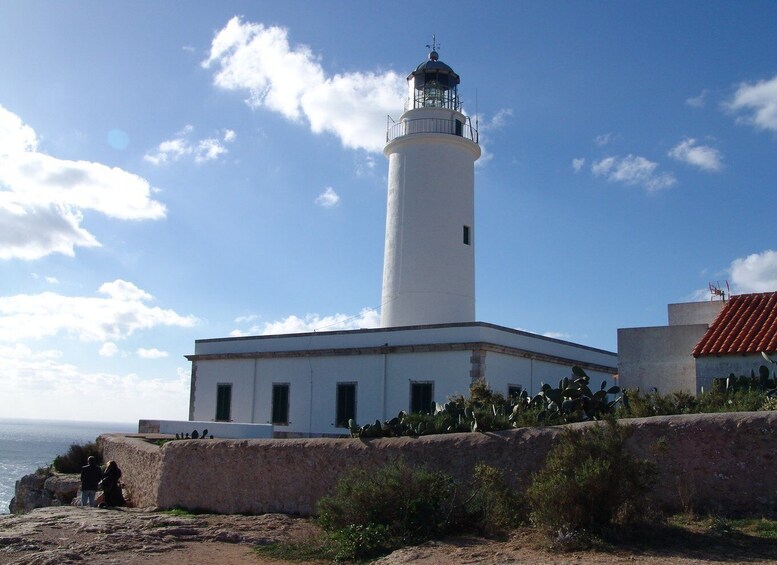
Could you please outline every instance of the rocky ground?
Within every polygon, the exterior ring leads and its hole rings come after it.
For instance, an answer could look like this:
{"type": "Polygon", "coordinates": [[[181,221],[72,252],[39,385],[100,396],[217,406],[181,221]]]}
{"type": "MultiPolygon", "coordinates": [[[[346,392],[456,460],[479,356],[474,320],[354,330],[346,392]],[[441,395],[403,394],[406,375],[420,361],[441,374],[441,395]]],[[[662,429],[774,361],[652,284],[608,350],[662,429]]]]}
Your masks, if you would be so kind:
{"type": "MultiPolygon", "coordinates": [[[[276,514],[255,516],[223,515],[176,516],[164,513],[132,509],[101,510],[62,506],[37,509],[25,515],[0,515],[0,563],[22,565],[58,565],[90,561],[108,564],[169,565],[184,563],[189,565],[284,564],[255,554],[251,549],[257,545],[286,540],[302,540],[318,533],[316,526],[310,520],[276,514]]],[[[574,563],[651,563],[692,564],[777,563],[777,541],[738,535],[711,537],[703,532],[691,532],[666,539],[648,549],[637,547],[622,547],[605,553],[590,551],[563,553],[548,551],[532,530],[522,530],[501,541],[472,538],[452,538],[398,551],[377,561],[380,565],[415,563],[427,565],[529,563],[557,564],[574,563]]]]}

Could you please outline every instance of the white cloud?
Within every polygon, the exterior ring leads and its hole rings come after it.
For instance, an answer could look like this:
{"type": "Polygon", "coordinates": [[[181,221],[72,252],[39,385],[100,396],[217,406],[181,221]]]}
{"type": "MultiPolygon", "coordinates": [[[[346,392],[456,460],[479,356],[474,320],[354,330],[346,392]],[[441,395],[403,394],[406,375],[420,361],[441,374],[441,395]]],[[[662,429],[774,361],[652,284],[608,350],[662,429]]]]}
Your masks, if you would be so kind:
{"type": "Polygon", "coordinates": [[[575,172],[576,173],[580,171],[583,167],[585,163],[586,159],[584,158],[574,158],[572,161],[572,167],[575,172]]]}
{"type": "Polygon", "coordinates": [[[350,316],[343,314],[336,314],[328,316],[320,316],[316,314],[307,314],[303,318],[293,315],[278,321],[266,322],[262,325],[255,325],[245,330],[238,329],[231,331],[230,336],[235,337],[250,335],[270,335],[296,333],[304,333],[318,331],[326,331],[347,330],[380,327],[380,314],[376,310],[369,308],[363,308],[358,315],[350,316]]]}
{"type": "Polygon", "coordinates": [[[136,352],[139,357],[146,359],[157,359],[169,357],[169,353],[166,351],[159,350],[155,348],[145,349],[147,348],[139,348],[136,352]]]}
{"type": "Polygon", "coordinates": [[[34,295],[21,295],[0,297],[0,341],[12,342],[27,339],[37,339],[62,333],[73,335],[84,341],[103,341],[123,339],[137,331],[158,326],[192,327],[198,320],[193,316],[182,316],[171,310],[145,305],[154,297],[129,282],[117,280],[102,285],[98,291],[104,297],[71,297],[50,292],[34,295]]]}
{"type": "Polygon", "coordinates": [[[755,253],[743,258],[739,258],[733,261],[730,268],[732,283],[737,292],[744,293],[777,291],[777,251],[768,250],[761,253],[755,253]]]}
{"type": "Polygon", "coordinates": [[[503,108],[498,110],[490,120],[486,120],[482,123],[478,125],[480,131],[487,131],[504,127],[513,115],[513,110],[509,108],[503,108]]]}
{"type": "Polygon", "coordinates": [[[94,236],[81,226],[84,211],[95,211],[114,219],[127,220],[161,219],[165,216],[165,206],[150,198],[151,188],[145,179],[118,168],[112,168],[99,163],[58,159],[38,151],[38,142],[34,130],[23,123],[18,116],[0,106],[0,259],[14,259],[34,260],[58,252],[72,257],[75,247],[97,247],[101,245],[94,236]]]}
{"type": "Polygon", "coordinates": [[[404,77],[392,71],[380,72],[350,72],[328,76],[321,65],[319,58],[305,45],[290,46],[287,29],[274,26],[266,27],[260,23],[243,22],[239,17],[234,17],[214,36],[209,57],[201,64],[205,68],[215,68],[214,85],[227,90],[248,92],[247,103],[254,108],[263,107],[281,114],[292,121],[306,121],[314,133],[334,133],[345,147],[376,152],[381,151],[385,143],[384,131],[386,115],[396,112],[402,108],[406,87],[404,77]]]}
{"type": "Polygon", "coordinates": [[[116,355],[119,351],[118,347],[115,343],[111,342],[105,342],[101,347],[99,351],[99,355],[103,357],[112,357],[116,355]]]}
{"type": "Polygon", "coordinates": [[[709,301],[711,297],[711,293],[709,287],[701,289],[697,289],[692,292],[683,298],[683,302],[694,302],[709,301]]]}
{"type": "Polygon", "coordinates": [[[734,95],[732,100],[728,102],[727,107],[734,112],[745,112],[744,116],[740,118],[740,121],[751,124],[758,128],[777,132],[777,75],[771,79],[758,82],[753,84],[745,83],[740,84],[734,95]]]}
{"type": "Polygon", "coordinates": [[[606,177],[609,182],[619,182],[624,184],[641,186],[649,192],[653,192],[670,187],[676,183],[675,177],[670,173],[657,173],[658,164],[643,157],[629,154],[625,157],[607,157],[591,164],[591,170],[594,175],[606,177]]]}
{"type": "Polygon", "coordinates": [[[359,155],[356,162],[356,168],[355,172],[358,177],[371,177],[374,173],[376,165],[374,155],[366,152],[359,155]]]}
{"type": "Polygon", "coordinates": [[[599,135],[594,138],[595,144],[600,147],[604,146],[610,143],[614,138],[614,134],[610,132],[599,135]]]}
{"type": "Polygon", "coordinates": [[[136,374],[117,374],[89,371],[62,361],[62,352],[54,350],[36,351],[24,345],[4,346],[0,343],[0,396],[5,404],[3,415],[9,417],[68,419],[73,418],[73,407],[82,407],[81,419],[109,422],[122,421],[135,421],[141,418],[185,419],[187,415],[190,377],[189,372],[179,367],[175,374],[165,378],[144,378],[136,374]]]}
{"type": "Polygon", "coordinates": [[[147,153],[143,159],[155,165],[178,161],[184,157],[191,156],[198,163],[216,160],[222,155],[227,154],[228,150],[224,144],[233,142],[236,138],[234,130],[226,129],[220,134],[221,138],[211,137],[192,141],[188,139],[194,131],[193,125],[186,125],[180,132],[176,133],[174,138],[161,142],[153,153],[147,153]]]}
{"type": "Polygon", "coordinates": [[[703,145],[697,145],[695,138],[686,138],[671,150],[668,155],[673,158],[686,163],[697,167],[703,170],[711,172],[719,171],[722,167],[722,155],[717,149],[703,145]]]}
{"type": "Polygon", "coordinates": [[[704,89],[698,96],[686,99],[686,104],[694,108],[703,108],[706,103],[706,99],[708,95],[708,89],[704,89]]]}
{"type": "Polygon", "coordinates": [[[329,208],[337,206],[339,202],[340,198],[339,196],[332,187],[328,187],[320,194],[319,194],[315,200],[315,203],[320,206],[325,208],[329,208]]]}
{"type": "Polygon", "coordinates": [[[513,114],[512,109],[508,108],[499,109],[490,119],[483,115],[479,115],[472,117],[472,127],[478,127],[478,140],[481,151],[481,156],[475,164],[476,167],[483,166],[493,159],[493,154],[488,150],[490,134],[502,128],[509,122],[513,114]]]}

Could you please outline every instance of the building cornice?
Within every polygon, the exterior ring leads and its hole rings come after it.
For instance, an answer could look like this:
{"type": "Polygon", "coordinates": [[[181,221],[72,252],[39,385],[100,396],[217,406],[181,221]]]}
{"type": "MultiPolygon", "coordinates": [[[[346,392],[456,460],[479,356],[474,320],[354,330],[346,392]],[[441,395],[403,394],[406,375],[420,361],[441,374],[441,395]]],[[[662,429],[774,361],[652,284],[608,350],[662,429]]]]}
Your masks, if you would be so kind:
{"type": "Polygon", "coordinates": [[[534,352],[522,349],[485,342],[461,342],[459,343],[439,343],[387,346],[351,347],[301,350],[231,353],[198,354],[185,356],[187,360],[194,362],[220,360],[267,359],[325,357],[363,355],[376,355],[441,352],[468,351],[474,351],[479,350],[556,364],[570,365],[577,365],[584,369],[611,374],[617,374],[617,367],[584,362],[564,357],[534,352]]]}

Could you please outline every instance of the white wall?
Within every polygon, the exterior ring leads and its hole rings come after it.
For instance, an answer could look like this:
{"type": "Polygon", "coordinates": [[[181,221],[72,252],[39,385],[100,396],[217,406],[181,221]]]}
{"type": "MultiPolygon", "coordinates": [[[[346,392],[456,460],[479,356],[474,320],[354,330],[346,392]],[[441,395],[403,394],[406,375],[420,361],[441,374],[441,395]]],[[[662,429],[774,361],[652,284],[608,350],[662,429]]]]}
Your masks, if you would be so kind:
{"type": "Polygon", "coordinates": [[[732,373],[738,377],[743,375],[749,378],[752,370],[757,378],[761,364],[766,366],[773,377],[775,373],[775,365],[766,362],[760,354],[745,355],[702,356],[696,359],[696,373],[697,385],[699,392],[703,386],[705,391],[711,390],[712,384],[715,378],[726,378],[732,373]]]}
{"type": "Polygon", "coordinates": [[[718,300],[714,301],[668,304],[668,322],[670,326],[679,325],[685,325],[704,324],[711,325],[726,303],[718,300]]]}
{"type": "Polygon", "coordinates": [[[251,359],[229,359],[225,360],[214,360],[204,363],[198,363],[196,371],[196,384],[193,419],[197,421],[214,421],[216,416],[216,393],[218,384],[232,384],[231,420],[238,422],[254,422],[252,415],[253,410],[254,382],[253,376],[255,361],[251,359]]]}
{"type": "Polygon", "coordinates": [[[644,393],[656,387],[660,393],[665,394],[676,391],[683,391],[696,394],[696,376],[695,361],[691,353],[708,328],[707,324],[618,329],[618,362],[620,386],[627,388],[640,388],[644,393]]]}
{"type": "MultiPolygon", "coordinates": [[[[410,408],[411,381],[433,382],[433,401],[441,403],[456,394],[467,395],[472,380],[473,348],[485,353],[484,375],[492,390],[506,394],[509,385],[520,385],[531,394],[537,393],[542,382],[554,384],[571,373],[571,365],[588,363],[613,367],[615,358],[612,353],[487,324],[475,323],[401,329],[369,330],[214,340],[201,340],[196,343],[194,401],[193,419],[207,421],[215,419],[217,383],[232,383],[232,421],[270,424],[272,409],[272,384],[289,384],[289,426],[274,425],[276,434],[304,436],[347,433],[343,428],[335,428],[336,408],[336,388],[338,383],[357,383],[356,420],[361,425],[379,420],[387,420],[410,408]],[[223,359],[229,355],[250,355],[252,351],[258,353],[256,358],[223,359]],[[484,343],[493,349],[482,350],[484,343]],[[536,355],[533,360],[523,355],[536,355]]],[[[613,385],[611,372],[586,369],[596,387],[603,378],[613,385]]]]}

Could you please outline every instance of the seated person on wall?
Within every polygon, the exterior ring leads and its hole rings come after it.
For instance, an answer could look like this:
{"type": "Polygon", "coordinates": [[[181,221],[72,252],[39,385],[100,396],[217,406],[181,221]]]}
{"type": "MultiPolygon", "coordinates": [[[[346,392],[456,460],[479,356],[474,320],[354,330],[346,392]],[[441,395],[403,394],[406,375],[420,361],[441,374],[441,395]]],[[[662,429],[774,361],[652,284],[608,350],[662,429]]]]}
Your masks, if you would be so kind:
{"type": "Polygon", "coordinates": [[[103,492],[103,501],[99,507],[113,507],[122,506],[125,504],[119,480],[122,474],[115,461],[109,461],[103,473],[103,477],[100,482],[103,492]]]}

